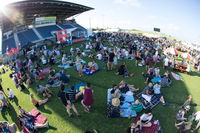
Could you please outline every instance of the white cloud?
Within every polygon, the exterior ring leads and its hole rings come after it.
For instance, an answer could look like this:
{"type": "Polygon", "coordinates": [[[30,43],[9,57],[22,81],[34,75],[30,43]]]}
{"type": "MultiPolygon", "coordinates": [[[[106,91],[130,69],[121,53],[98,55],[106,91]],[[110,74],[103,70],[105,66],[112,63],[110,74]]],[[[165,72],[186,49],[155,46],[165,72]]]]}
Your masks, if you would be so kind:
{"type": "Polygon", "coordinates": [[[126,5],[130,5],[136,7],[141,7],[141,2],[138,1],[140,0],[115,0],[115,3],[126,5]]]}

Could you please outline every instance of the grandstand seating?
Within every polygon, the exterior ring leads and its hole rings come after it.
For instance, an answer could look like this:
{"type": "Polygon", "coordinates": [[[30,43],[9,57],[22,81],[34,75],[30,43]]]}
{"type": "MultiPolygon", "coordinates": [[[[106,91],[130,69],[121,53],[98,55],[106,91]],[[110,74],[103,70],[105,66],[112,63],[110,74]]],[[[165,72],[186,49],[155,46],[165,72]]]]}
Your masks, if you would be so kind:
{"type": "MultiPolygon", "coordinates": [[[[53,31],[63,30],[59,28],[59,26],[63,28],[64,29],[79,28],[76,30],[86,30],[85,28],[80,25],[76,23],[68,23],[66,24],[60,24],[57,26],[58,25],[53,25],[40,27],[34,28],[38,31],[44,40],[45,39],[51,37],[53,37],[54,36],[50,33],[53,31]]],[[[28,42],[39,41],[40,39],[33,30],[34,29],[28,29],[24,30],[24,29],[17,33],[17,34],[19,41],[22,47],[25,45],[27,45],[28,42]]],[[[6,48],[8,44],[9,50],[12,48],[16,48],[17,46],[16,42],[15,44],[15,39],[13,35],[14,34],[12,34],[8,36],[8,38],[5,36],[3,36],[2,47],[2,53],[5,54],[6,52],[6,48]]],[[[73,38],[76,38],[76,33],[72,34],[74,35],[73,38]]]]}
{"type": "Polygon", "coordinates": [[[58,25],[64,29],[68,29],[73,28],[75,27],[69,24],[60,24],[58,25]]]}
{"type": "Polygon", "coordinates": [[[39,40],[38,36],[36,35],[32,29],[28,29],[28,30],[18,33],[18,37],[21,44],[21,46],[23,46],[27,44],[29,42],[30,42],[34,41],[39,40]]]}
{"type": "Polygon", "coordinates": [[[87,30],[85,28],[80,25],[76,23],[73,23],[73,26],[79,28],[84,29],[82,30],[87,30]]]}
{"type": "Polygon", "coordinates": [[[11,37],[11,38],[4,40],[3,39],[2,46],[2,53],[5,54],[6,53],[6,49],[8,45],[9,50],[8,48],[9,52],[11,48],[16,48],[16,46],[15,42],[14,37],[11,37]]]}
{"type": "Polygon", "coordinates": [[[54,25],[49,25],[51,26],[37,27],[36,29],[40,34],[43,38],[46,38],[54,36],[50,33],[53,31],[56,31],[61,30],[58,26],[54,25]]]}

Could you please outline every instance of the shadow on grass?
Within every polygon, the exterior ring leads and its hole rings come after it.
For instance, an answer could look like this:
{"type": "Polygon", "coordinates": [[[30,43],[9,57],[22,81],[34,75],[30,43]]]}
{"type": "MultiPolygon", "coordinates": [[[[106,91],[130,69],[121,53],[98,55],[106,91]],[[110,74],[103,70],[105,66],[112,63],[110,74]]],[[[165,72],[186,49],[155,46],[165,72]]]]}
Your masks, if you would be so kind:
{"type": "MultiPolygon", "coordinates": [[[[49,110],[44,107],[46,106],[41,105],[43,106],[38,107],[37,109],[42,112],[44,113],[51,114],[53,113],[49,110]]],[[[48,102],[50,102],[49,100],[48,102]]]]}
{"type": "Polygon", "coordinates": [[[200,77],[200,72],[194,71],[193,70],[190,74],[190,76],[193,76],[200,77]]]}
{"type": "Polygon", "coordinates": [[[8,121],[8,118],[6,117],[7,115],[10,116],[12,121],[17,122],[17,114],[14,108],[10,102],[8,103],[8,107],[4,108],[1,112],[3,118],[7,121],[8,121]]]}

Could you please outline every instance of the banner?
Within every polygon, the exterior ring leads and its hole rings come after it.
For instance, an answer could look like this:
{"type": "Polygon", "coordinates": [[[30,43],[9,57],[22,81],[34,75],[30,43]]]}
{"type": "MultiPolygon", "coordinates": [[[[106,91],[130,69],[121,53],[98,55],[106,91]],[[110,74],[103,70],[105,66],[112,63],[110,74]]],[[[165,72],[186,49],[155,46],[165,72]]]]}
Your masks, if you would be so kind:
{"type": "Polygon", "coordinates": [[[20,51],[19,50],[18,48],[11,48],[10,52],[9,50],[8,52],[8,48],[7,46],[6,55],[9,56],[20,51]]]}
{"type": "Polygon", "coordinates": [[[68,37],[67,30],[60,30],[62,31],[57,31],[57,42],[60,43],[64,43],[68,41],[68,37]]]}
{"type": "Polygon", "coordinates": [[[73,43],[84,41],[87,39],[85,38],[81,38],[73,40],[73,43]]]}

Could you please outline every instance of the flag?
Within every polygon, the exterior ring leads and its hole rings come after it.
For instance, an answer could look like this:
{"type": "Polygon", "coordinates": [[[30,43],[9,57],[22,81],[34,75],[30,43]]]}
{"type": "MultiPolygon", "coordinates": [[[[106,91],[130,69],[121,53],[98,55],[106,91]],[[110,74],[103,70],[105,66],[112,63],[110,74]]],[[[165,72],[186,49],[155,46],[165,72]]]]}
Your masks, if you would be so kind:
{"type": "Polygon", "coordinates": [[[21,44],[19,40],[18,45],[18,49],[21,49],[21,44]]]}
{"type": "Polygon", "coordinates": [[[9,49],[8,45],[7,44],[6,51],[7,54],[9,49]]]}

